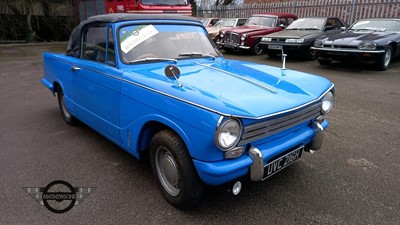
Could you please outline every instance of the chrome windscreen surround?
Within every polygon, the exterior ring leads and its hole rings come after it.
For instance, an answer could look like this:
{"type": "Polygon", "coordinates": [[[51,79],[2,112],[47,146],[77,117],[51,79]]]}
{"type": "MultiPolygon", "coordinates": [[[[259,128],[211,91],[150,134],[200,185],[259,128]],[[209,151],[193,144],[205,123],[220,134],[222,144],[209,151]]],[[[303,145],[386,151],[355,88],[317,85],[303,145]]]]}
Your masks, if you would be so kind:
{"type": "Polygon", "coordinates": [[[318,116],[322,115],[321,108],[322,102],[317,102],[317,103],[310,105],[298,110],[279,117],[265,120],[264,121],[245,126],[243,130],[242,138],[238,145],[244,145],[257,140],[270,136],[298,125],[311,120],[318,117],[318,116]]]}

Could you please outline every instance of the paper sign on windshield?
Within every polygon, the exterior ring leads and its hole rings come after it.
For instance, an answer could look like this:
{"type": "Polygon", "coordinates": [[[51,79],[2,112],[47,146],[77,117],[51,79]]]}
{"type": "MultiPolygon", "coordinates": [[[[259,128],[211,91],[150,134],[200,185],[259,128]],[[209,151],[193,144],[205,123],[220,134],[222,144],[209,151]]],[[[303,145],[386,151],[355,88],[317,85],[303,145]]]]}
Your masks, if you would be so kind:
{"type": "Polygon", "coordinates": [[[122,50],[125,54],[144,41],[160,32],[152,25],[148,25],[146,26],[139,26],[133,30],[123,35],[121,39],[121,48],[122,50]]]}

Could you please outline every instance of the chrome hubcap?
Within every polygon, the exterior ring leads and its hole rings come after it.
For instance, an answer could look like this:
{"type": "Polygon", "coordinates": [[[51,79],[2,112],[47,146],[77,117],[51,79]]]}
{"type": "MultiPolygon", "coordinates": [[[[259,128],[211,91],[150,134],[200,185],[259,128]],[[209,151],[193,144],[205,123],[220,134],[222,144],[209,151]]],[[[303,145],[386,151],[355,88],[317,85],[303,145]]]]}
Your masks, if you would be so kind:
{"type": "Polygon", "coordinates": [[[171,153],[165,147],[161,146],[162,147],[158,147],[156,154],[156,158],[155,162],[156,166],[157,174],[160,180],[162,185],[167,192],[172,196],[177,196],[180,192],[180,186],[179,184],[180,180],[180,176],[178,167],[171,153]]]}
{"type": "Polygon", "coordinates": [[[386,53],[385,51],[384,65],[386,68],[389,64],[391,59],[391,50],[389,49],[387,49],[386,53]]]}

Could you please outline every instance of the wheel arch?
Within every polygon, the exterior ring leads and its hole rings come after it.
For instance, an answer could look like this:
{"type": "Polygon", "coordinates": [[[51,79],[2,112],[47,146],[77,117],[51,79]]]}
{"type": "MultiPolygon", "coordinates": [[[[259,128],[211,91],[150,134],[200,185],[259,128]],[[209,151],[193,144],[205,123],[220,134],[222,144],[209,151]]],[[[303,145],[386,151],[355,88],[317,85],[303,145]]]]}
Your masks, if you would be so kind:
{"type": "Polygon", "coordinates": [[[396,56],[395,55],[397,52],[397,48],[398,46],[396,42],[391,42],[387,45],[390,46],[392,46],[394,53],[393,51],[392,56],[396,56]]]}
{"type": "Polygon", "coordinates": [[[168,129],[175,133],[183,142],[188,150],[189,155],[193,156],[192,155],[189,150],[190,148],[190,142],[186,134],[179,125],[165,118],[158,117],[157,119],[153,118],[152,120],[148,120],[143,123],[138,132],[136,143],[136,150],[134,154],[136,153],[139,158],[141,158],[149,152],[151,141],[155,134],[162,130],[168,129]]]}

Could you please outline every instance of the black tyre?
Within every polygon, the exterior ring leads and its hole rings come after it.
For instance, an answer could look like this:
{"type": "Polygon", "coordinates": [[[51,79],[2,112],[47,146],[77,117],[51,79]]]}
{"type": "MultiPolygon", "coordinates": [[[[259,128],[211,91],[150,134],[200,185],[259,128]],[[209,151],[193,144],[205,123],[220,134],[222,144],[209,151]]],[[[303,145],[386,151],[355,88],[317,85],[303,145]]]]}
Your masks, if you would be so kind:
{"type": "Polygon", "coordinates": [[[318,58],[318,61],[320,65],[330,65],[332,61],[328,59],[324,59],[318,58]]]}
{"type": "Polygon", "coordinates": [[[169,203],[176,207],[183,209],[189,208],[194,206],[201,201],[204,195],[204,185],[198,176],[186,147],[180,137],[170,130],[163,130],[154,135],[151,142],[150,153],[150,159],[152,170],[156,177],[159,186],[164,196],[169,203]]]}
{"type": "Polygon", "coordinates": [[[79,121],[72,115],[69,113],[65,105],[65,103],[63,91],[61,87],[59,86],[57,89],[57,95],[60,111],[63,118],[66,123],[72,125],[78,125],[79,121]]]}
{"type": "Polygon", "coordinates": [[[315,60],[317,58],[317,54],[316,50],[310,49],[309,47],[309,49],[305,51],[305,60],[315,60]]]}
{"type": "Polygon", "coordinates": [[[387,46],[384,53],[376,62],[376,69],[380,71],[384,71],[388,69],[390,65],[392,59],[393,53],[393,48],[390,44],[389,46],[387,46]]]}
{"type": "Polygon", "coordinates": [[[253,47],[251,49],[251,53],[255,55],[259,55],[263,54],[264,51],[260,44],[260,40],[256,40],[253,47]]]}

